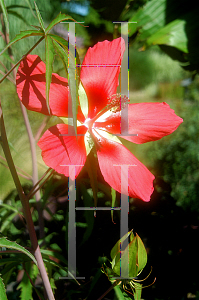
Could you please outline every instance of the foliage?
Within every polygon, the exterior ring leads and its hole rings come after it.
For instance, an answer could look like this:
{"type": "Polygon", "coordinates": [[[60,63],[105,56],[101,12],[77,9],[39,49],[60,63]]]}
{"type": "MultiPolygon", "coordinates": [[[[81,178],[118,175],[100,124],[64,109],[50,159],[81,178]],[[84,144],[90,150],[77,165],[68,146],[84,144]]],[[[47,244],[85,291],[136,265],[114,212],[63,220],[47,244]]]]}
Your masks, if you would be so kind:
{"type": "Polygon", "coordinates": [[[185,0],[180,2],[171,0],[170,1],[164,0],[159,1],[155,0],[148,1],[144,7],[139,9],[129,20],[131,22],[138,22],[134,24],[129,25],[130,36],[137,35],[137,40],[145,43],[144,44],[143,49],[152,45],[159,45],[161,49],[173,59],[178,60],[186,70],[197,71],[199,64],[197,53],[199,49],[198,40],[198,24],[197,20],[199,9],[198,2],[193,5],[189,5],[189,1],[185,0]]]}
{"type": "MultiPolygon", "coordinates": [[[[110,21],[124,9],[121,15],[126,20],[133,14],[132,20],[139,17],[140,22],[147,16],[147,22],[134,28],[133,39],[137,31],[137,43],[129,52],[133,62],[130,66],[130,75],[134,82],[131,88],[136,89],[145,88],[155,83],[161,83],[166,89],[164,96],[175,110],[183,117],[184,123],[174,135],[140,148],[132,148],[139,157],[143,159],[156,176],[155,191],[150,203],[142,203],[135,199],[130,199],[129,228],[135,228],[143,240],[131,231],[121,241],[119,232],[120,214],[114,208],[120,205],[120,194],[107,186],[101,174],[97,174],[94,165],[95,156],[90,155],[84,169],[76,181],[76,207],[112,207],[112,211],[76,211],[77,247],[77,276],[87,279],[67,280],[69,267],[67,258],[68,252],[68,221],[70,217],[68,210],[69,187],[67,178],[49,170],[45,173],[46,169],[38,158],[40,177],[38,184],[41,194],[41,205],[44,221],[44,236],[40,238],[39,215],[37,202],[34,198],[36,187],[32,187],[31,176],[24,171],[31,172],[28,141],[25,137],[25,127],[21,119],[15,91],[10,83],[3,82],[0,92],[9,144],[16,163],[29,165],[18,171],[24,175],[22,188],[30,204],[31,216],[47,274],[50,279],[50,285],[56,300],[67,299],[100,299],[106,295],[106,299],[141,299],[141,292],[144,299],[168,299],[183,300],[190,293],[198,295],[198,274],[193,278],[186,276],[199,267],[198,254],[198,191],[197,184],[199,179],[198,164],[198,108],[199,90],[197,77],[185,91],[184,103],[169,94],[168,85],[172,90],[175,83],[182,92],[179,81],[185,76],[173,62],[160,53],[157,49],[138,53],[142,41],[148,46],[160,43],[160,38],[164,38],[161,48],[166,51],[172,47],[172,53],[177,53],[177,60],[182,52],[186,53],[182,60],[190,63],[190,69],[197,69],[197,57],[193,56],[192,47],[186,44],[187,39],[192,41],[193,32],[186,36],[184,29],[185,20],[190,21],[191,17],[195,18],[195,12],[180,10],[176,22],[176,6],[173,7],[173,19],[165,7],[173,2],[160,1],[161,13],[160,20],[154,32],[150,31],[154,24],[155,9],[151,11],[152,20],[148,20],[149,14],[145,7],[151,8],[155,1],[118,1],[116,11],[111,8],[115,1],[92,1],[90,13],[85,19],[90,24],[113,34],[113,27],[110,21]],[[121,273],[121,258],[129,263],[131,280],[113,279],[121,273]],[[164,37],[177,31],[183,44],[179,46],[179,39],[169,40],[164,37]],[[120,245],[128,235],[129,246],[121,253],[120,245]],[[153,284],[155,276],[159,279],[151,289],[141,289],[153,284]],[[174,269],[176,277],[174,283],[169,279],[174,269]],[[135,12],[138,6],[143,6],[147,2],[146,6],[135,12]],[[150,272],[152,264],[155,271],[150,272]]],[[[4,199],[0,201],[0,224],[1,228],[0,247],[0,299],[35,299],[45,299],[44,289],[35,258],[33,246],[30,241],[27,226],[29,220],[25,220],[20,195],[15,188],[6,190],[7,174],[3,167],[8,166],[1,157],[1,186],[4,190],[2,194],[4,199]]],[[[9,23],[13,61],[9,52],[4,52],[2,61],[8,69],[39,40],[35,36],[45,39],[45,56],[41,45],[32,51],[46,58],[47,70],[46,76],[47,82],[46,95],[47,105],[52,73],[56,68],[66,76],[75,76],[74,69],[75,61],[74,50],[65,39],[54,34],[54,26],[70,18],[61,12],[51,23],[51,17],[54,12],[48,1],[40,2],[33,8],[30,1],[15,6],[9,1],[0,1],[6,28],[8,33],[8,21],[12,15],[14,21],[9,23]],[[27,12],[26,18],[16,10],[20,9],[27,12]],[[27,21],[35,26],[27,31],[27,21]],[[30,36],[32,40],[31,45],[27,41],[30,36]],[[19,35],[19,26],[22,31],[19,35]],[[70,62],[68,66],[68,53],[70,62]]],[[[47,121],[34,112],[28,114],[34,134],[60,121],[56,116],[47,121]]],[[[77,79],[77,86],[72,79],[69,83],[75,101],[79,91],[81,106],[86,116],[88,112],[88,100],[83,86],[77,79]]],[[[77,103],[73,102],[73,120],[75,125],[77,103]]],[[[61,1],[53,1],[55,9],[61,1]]],[[[148,95],[146,101],[154,102],[158,99],[149,99],[148,95]]],[[[88,37],[88,33],[85,28],[81,31],[88,37]]],[[[162,97],[160,89],[155,96],[162,97]]]]}

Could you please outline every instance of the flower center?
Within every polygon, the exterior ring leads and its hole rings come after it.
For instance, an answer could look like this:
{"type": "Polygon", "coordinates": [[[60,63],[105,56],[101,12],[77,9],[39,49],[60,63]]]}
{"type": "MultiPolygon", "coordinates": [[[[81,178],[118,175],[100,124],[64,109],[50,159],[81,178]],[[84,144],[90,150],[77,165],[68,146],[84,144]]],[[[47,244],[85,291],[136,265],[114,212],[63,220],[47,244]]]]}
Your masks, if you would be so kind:
{"type": "Polygon", "coordinates": [[[116,113],[117,112],[118,112],[125,108],[128,104],[130,100],[129,99],[126,95],[122,95],[117,93],[118,94],[114,94],[108,98],[108,106],[107,104],[108,109],[116,113]]]}

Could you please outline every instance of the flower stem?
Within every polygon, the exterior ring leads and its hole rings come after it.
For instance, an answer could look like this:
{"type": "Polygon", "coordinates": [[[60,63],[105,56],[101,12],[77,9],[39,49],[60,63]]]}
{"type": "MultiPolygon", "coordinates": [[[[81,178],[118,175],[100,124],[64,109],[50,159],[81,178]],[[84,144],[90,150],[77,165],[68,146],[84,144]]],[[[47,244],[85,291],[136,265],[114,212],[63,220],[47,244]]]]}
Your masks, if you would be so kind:
{"type": "Polygon", "coordinates": [[[44,285],[47,295],[49,300],[55,300],[50,284],[49,280],[44,264],[41,254],[36,235],[30,209],[29,202],[27,199],[20,182],[18,177],[12,157],[10,151],[7,139],[4,122],[3,117],[3,113],[0,105],[0,119],[1,137],[0,139],[4,153],[6,159],[9,167],[19,195],[20,199],[22,203],[24,214],[26,220],[27,226],[29,233],[34,255],[37,261],[40,272],[44,285]]]}
{"type": "Polygon", "coordinates": [[[104,298],[114,287],[120,283],[120,280],[116,280],[111,286],[102,296],[97,299],[98,300],[100,300],[104,298]]]}
{"type": "MultiPolygon", "coordinates": [[[[36,150],[35,141],[29,121],[26,109],[22,104],[20,100],[19,100],[22,113],[28,136],[31,150],[32,166],[32,178],[33,186],[37,183],[38,179],[38,172],[37,163],[36,150]]],[[[39,230],[40,236],[40,238],[44,238],[45,235],[44,230],[44,223],[43,216],[42,212],[40,191],[39,190],[35,193],[37,212],[38,210],[38,219],[40,231],[39,230]]],[[[18,63],[14,65],[15,64],[11,63],[11,70],[7,72],[7,74],[0,80],[4,80],[7,77],[11,82],[15,84],[16,80],[16,72],[15,68],[19,62],[18,63]],[[14,79],[9,78],[8,75],[12,70],[14,79]]],[[[7,45],[8,43],[9,45],[9,35],[6,31],[6,29],[4,23],[3,18],[1,18],[2,28],[3,26],[4,39],[7,45]]],[[[13,60],[14,62],[14,59],[11,48],[8,48],[8,53],[12,61],[13,60]]],[[[37,46],[41,39],[26,53],[26,55],[25,56],[37,46]]],[[[23,55],[22,60],[24,57],[23,55]]]]}

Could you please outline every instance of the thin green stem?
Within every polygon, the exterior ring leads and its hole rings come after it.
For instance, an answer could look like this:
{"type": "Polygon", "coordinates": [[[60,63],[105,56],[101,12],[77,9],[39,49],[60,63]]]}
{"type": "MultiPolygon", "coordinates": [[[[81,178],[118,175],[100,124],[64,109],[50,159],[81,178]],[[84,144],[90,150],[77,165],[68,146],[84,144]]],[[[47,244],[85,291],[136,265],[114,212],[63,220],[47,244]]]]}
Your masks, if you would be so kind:
{"type": "Polygon", "coordinates": [[[96,300],[100,300],[104,298],[114,287],[120,283],[120,280],[116,280],[106,292],[96,300]]]}

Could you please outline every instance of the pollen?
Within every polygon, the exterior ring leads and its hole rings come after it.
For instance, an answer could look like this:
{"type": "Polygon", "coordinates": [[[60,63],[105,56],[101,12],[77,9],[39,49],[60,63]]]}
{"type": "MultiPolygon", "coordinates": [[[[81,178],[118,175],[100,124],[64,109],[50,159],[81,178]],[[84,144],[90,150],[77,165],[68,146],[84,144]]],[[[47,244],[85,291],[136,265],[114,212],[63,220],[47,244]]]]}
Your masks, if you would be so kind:
{"type": "Polygon", "coordinates": [[[118,112],[125,108],[128,104],[130,100],[129,99],[126,95],[122,95],[118,93],[116,94],[114,94],[108,98],[108,109],[112,110],[114,112],[118,112]]]}

